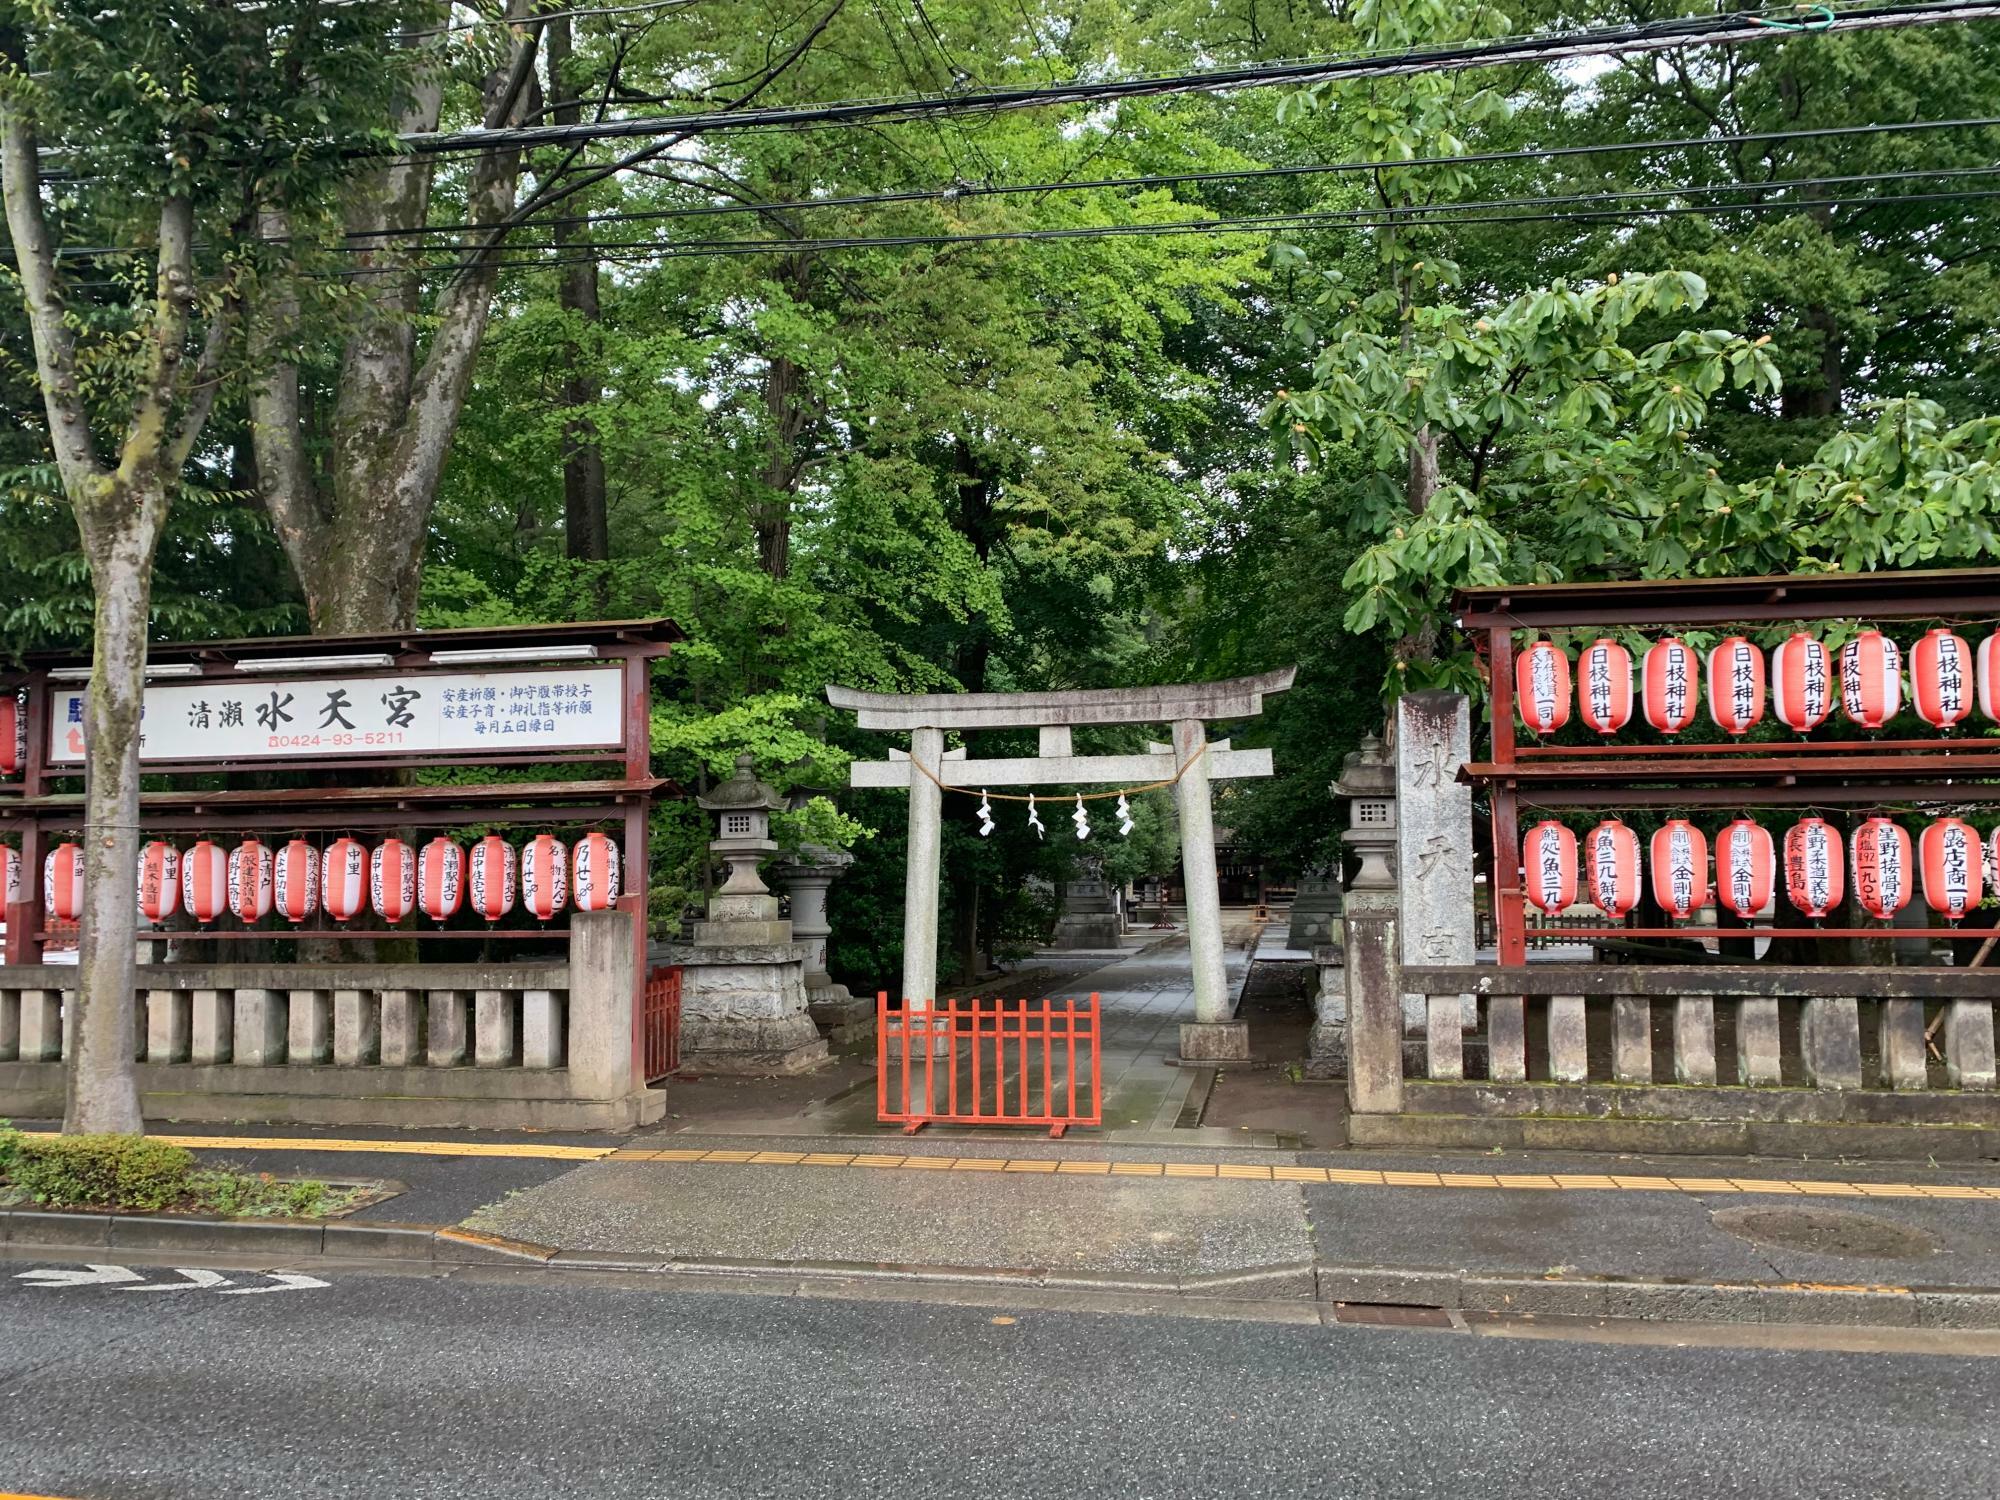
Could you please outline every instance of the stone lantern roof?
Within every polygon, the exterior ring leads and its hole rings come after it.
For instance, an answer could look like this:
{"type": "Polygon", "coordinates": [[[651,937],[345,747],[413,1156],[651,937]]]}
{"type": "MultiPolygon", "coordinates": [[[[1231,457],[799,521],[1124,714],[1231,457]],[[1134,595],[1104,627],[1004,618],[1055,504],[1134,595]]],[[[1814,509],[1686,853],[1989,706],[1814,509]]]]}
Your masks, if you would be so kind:
{"type": "Polygon", "coordinates": [[[697,799],[697,806],[707,811],[775,811],[785,809],[786,801],[774,787],[759,780],[754,771],[754,755],[744,753],[737,756],[735,773],[714,787],[710,793],[697,799]]]}

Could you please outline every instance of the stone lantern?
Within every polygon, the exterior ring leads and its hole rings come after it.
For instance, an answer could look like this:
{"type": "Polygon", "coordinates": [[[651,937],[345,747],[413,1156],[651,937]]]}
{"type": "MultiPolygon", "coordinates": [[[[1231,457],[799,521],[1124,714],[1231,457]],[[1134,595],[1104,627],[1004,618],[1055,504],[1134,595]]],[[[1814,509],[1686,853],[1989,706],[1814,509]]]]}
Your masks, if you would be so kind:
{"type": "Polygon", "coordinates": [[[1372,734],[1363,737],[1357,750],[1344,758],[1341,775],[1332,788],[1334,794],[1348,801],[1348,821],[1342,844],[1358,858],[1361,868],[1347,885],[1348,890],[1391,890],[1395,889],[1394,856],[1398,835],[1396,804],[1396,769],[1384,752],[1384,741],[1372,734]]]}
{"type": "Polygon", "coordinates": [[[1359,859],[1359,871],[1345,886],[1338,921],[1341,932],[1313,950],[1320,980],[1315,998],[1315,1020],[1308,1043],[1307,1077],[1339,1078],[1348,1076],[1349,987],[1366,979],[1346,966],[1346,952],[1352,951],[1356,923],[1387,922],[1393,932],[1397,901],[1393,862],[1398,833],[1396,810],[1396,771],[1379,736],[1367,735],[1343,761],[1341,774],[1330,790],[1349,805],[1342,845],[1359,859]]]}
{"type": "Polygon", "coordinates": [[[709,902],[707,920],[696,924],[694,941],[698,944],[790,943],[793,937],[792,924],[779,916],[779,899],[765,886],[758,869],[760,862],[776,852],[778,845],[769,836],[769,815],[786,804],[776,789],[756,778],[753,755],[738,755],[734,774],[696,802],[702,809],[719,814],[719,835],[708,847],[728,864],[728,877],[709,902]]]}

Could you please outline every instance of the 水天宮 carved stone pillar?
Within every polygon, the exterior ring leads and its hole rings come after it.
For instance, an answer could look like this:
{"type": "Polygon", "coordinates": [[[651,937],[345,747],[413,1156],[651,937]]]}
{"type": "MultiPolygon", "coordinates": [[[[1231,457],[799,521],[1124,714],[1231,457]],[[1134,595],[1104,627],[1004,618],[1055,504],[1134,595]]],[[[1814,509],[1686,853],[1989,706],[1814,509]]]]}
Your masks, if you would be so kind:
{"type": "MultiPolygon", "coordinates": [[[[1401,959],[1404,965],[1470,965],[1474,960],[1471,789],[1457,780],[1458,769],[1470,758],[1470,703],[1463,694],[1427,690],[1400,696],[1397,706],[1397,816],[1401,959]]],[[[1407,995],[1404,1000],[1404,1032],[1412,1036],[1426,1031],[1429,1005],[1423,996],[1407,995]]],[[[1476,1000],[1459,996],[1465,1028],[1477,1025],[1476,1000]]],[[[1449,1004],[1452,997],[1436,997],[1432,1003],[1449,1004]]]]}

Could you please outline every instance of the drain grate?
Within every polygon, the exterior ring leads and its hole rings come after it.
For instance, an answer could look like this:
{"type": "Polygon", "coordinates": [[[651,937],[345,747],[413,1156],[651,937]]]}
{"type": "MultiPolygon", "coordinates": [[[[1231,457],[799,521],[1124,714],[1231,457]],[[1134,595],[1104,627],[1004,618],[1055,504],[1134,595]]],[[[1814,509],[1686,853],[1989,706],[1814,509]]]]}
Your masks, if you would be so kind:
{"type": "Polygon", "coordinates": [[[1450,1314],[1446,1309],[1432,1306],[1355,1302],[1335,1302],[1334,1307],[1334,1322],[1342,1324],[1447,1328],[1452,1327],[1450,1314]]]}

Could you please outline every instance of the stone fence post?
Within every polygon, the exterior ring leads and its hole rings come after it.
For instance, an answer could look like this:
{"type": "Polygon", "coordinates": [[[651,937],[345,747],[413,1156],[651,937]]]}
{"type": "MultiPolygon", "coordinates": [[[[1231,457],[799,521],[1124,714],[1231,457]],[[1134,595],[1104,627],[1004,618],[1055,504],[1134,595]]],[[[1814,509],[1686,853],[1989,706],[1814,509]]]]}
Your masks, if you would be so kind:
{"type": "Polygon", "coordinates": [[[575,913],[571,927],[568,1044],[568,1067],[573,1095],[588,1099],[621,1099],[645,1087],[635,1040],[637,949],[633,912],[617,909],[575,913]]]}
{"type": "Polygon", "coordinates": [[[1403,1103],[1403,1011],[1398,929],[1398,902],[1396,890],[1357,886],[1348,890],[1344,908],[1349,1107],[1354,1113],[1399,1114],[1403,1103]]]}

